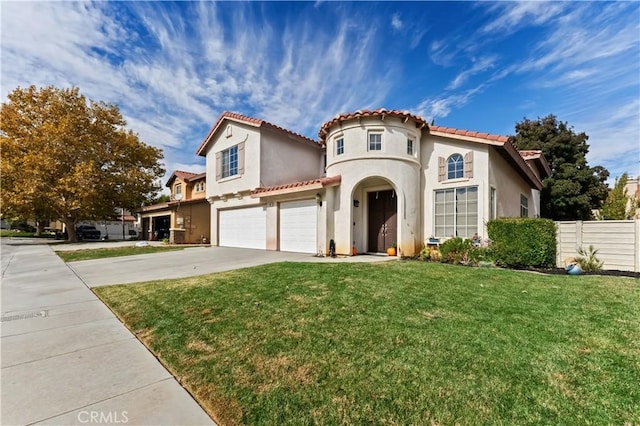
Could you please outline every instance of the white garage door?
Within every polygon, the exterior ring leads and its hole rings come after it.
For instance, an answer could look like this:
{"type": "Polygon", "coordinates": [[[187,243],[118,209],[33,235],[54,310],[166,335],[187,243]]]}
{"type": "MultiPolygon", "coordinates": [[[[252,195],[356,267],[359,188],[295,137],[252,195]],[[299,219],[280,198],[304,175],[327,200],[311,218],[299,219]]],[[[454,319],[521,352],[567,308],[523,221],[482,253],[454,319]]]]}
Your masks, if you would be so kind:
{"type": "Polygon", "coordinates": [[[317,208],[315,200],[300,201],[283,203],[280,204],[280,251],[286,251],[308,253],[317,253],[317,208]]]}
{"type": "Polygon", "coordinates": [[[230,210],[223,210],[219,211],[219,246],[246,248],[266,249],[266,213],[263,207],[253,207],[230,210]]]}

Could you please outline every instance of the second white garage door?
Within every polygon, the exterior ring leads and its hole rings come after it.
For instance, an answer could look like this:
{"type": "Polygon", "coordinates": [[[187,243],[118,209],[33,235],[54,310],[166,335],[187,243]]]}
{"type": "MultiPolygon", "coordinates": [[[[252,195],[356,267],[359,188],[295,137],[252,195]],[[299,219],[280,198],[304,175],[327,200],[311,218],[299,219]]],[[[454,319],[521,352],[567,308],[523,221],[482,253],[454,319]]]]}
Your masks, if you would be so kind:
{"type": "Polygon", "coordinates": [[[280,204],[280,251],[286,251],[308,253],[317,253],[317,206],[315,200],[306,200],[304,201],[287,202],[280,204]]]}
{"type": "Polygon", "coordinates": [[[266,213],[263,207],[252,207],[232,210],[223,210],[219,211],[219,246],[246,248],[266,249],[266,213]]]}

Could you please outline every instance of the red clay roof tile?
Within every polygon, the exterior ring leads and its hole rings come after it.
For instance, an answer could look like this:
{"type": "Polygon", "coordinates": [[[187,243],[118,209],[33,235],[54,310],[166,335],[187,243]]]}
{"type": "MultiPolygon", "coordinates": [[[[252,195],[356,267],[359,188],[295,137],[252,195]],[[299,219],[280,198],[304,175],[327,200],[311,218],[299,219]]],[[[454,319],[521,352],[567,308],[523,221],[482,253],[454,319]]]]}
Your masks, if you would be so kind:
{"type": "Polygon", "coordinates": [[[321,178],[304,181],[295,182],[287,184],[257,188],[250,192],[252,197],[263,195],[267,193],[271,193],[285,190],[298,188],[303,189],[307,187],[311,188],[317,186],[323,187],[335,185],[341,183],[341,175],[321,178]]]}
{"type": "Polygon", "coordinates": [[[324,144],[326,136],[330,127],[339,122],[362,117],[372,117],[379,116],[383,117],[390,116],[398,117],[406,120],[410,119],[414,121],[417,126],[425,127],[427,124],[424,118],[406,111],[394,110],[388,110],[384,108],[379,108],[375,110],[358,110],[352,113],[337,114],[332,120],[326,122],[322,125],[318,135],[320,142],[324,144]]]}
{"type": "Polygon", "coordinates": [[[289,130],[261,119],[259,119],[228,111],[224,111],[220,116],[207,135],[197,150],[196,155],[205,156],[204,150],[209,143],[211,136],[216,132],[225,119],[230,119],[243,122],[259,127],[265,126],[298,139],[313,143],[318,145],[318,141],[312,139],[298,133],[289,130]]]}

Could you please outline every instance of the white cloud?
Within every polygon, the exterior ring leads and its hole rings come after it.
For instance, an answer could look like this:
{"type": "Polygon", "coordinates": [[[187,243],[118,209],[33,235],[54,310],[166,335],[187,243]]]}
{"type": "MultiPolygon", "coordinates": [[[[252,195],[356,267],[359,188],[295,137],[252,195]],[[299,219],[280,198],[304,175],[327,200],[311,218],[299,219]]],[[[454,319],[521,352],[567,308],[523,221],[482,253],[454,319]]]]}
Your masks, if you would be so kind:
{"type": "Polygon", "coordinates": [[[482,84],[474,88],[461,93],[451,94],[436,98],[428,98],[419,103],[414,109],[417,113],[429,121],[438,118],[443,118],[448,116],[454,108],[460,108],[469,103],[473,98],[477,94],[484,90],[485,85],[482,84]]]}
{"type": "Polygon", "coordinates": [[[196,148],[204,135],[198,132],[210,127],[222,110],[233,110],[265,119],[313,137],[321,124],[340,111],[379,106],[395,81],[388,76],[398,73],[396,65],[388,63],[383,70],[374,60],[378,47],[376,25],[352,20],[345,14],[337,17],[330,31],[318,32],[313,24],[313,15],[302,15],[290,20],[282,27],[275,28],[250,4],[234,3],[223,15],[217,2],[169,4],[125,3],[116,5],[111,3],[26,2],[2,4],[3,97],[16,86],[36,85],[77,86],[90,98],[118,104],[130,127],[147,143],[164,149],[168,172],[179,165],[190,165],[196,148]]]}
{"type": "Polygon", "coordinates": [[[491,56],[487,57],[483,57],[476,60],[474,59],[471,67],[463,71],[456,76],[452,81],[447,88],[450,89],[456,89],[464,84],[468,79],[474,75],[485,71],[493,67],[496,60],[496,56],[491,56]]]}
{"type": "Polygon", "coordinates": [[[403,22],[400,18],[400,16],[398,13],[394,13],[392,16],[391,21],[391,25],[394,30],[401,30],[403,27],[403,22]]]}
{"type": "Polygon", "coordinates": [[[521,25],[541,25],[551,20],[563,11],[567,5],[562,2],[533,1],[495,2],[490,10],[497,12],[499,15],[481,28],[479,32],[483,33],[498,32],[502,34],[514,32],[521,28],[521,25]]]}

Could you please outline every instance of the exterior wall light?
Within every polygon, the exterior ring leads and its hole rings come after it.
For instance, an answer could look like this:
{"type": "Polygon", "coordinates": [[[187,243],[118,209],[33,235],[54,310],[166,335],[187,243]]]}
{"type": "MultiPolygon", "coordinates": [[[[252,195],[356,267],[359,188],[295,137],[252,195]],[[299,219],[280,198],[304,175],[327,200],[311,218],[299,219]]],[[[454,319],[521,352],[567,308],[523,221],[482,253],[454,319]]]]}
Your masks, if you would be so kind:
{"type": "Polygon", "coordinates": [[[353,200],[353,204],[355,208],[356,206],[356,208],[359,207],[360,203],[359,200],[353,200]]]}

